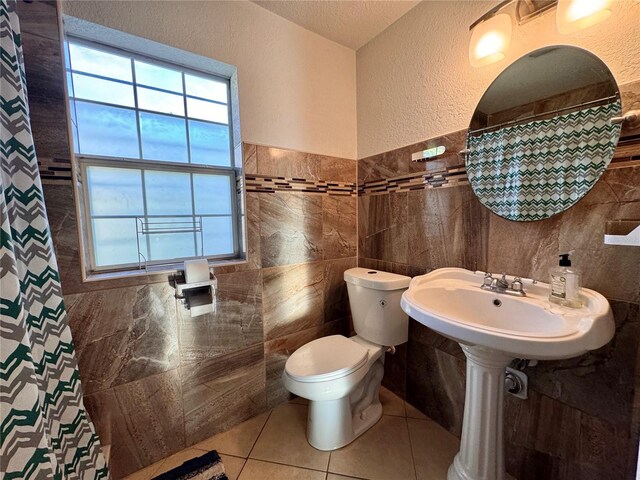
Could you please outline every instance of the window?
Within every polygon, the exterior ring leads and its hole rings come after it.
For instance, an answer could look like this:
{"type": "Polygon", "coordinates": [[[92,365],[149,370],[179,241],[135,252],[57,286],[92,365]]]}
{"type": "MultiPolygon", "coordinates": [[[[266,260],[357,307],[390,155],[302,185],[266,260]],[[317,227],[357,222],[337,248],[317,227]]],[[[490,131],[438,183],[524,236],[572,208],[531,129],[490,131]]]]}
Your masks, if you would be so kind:
{"type": "Polygon", "coordinates": [[[206,74],[95,44],[69,38],[66,47],[67,77],[75,154],[82,178],[84,203],[84,225],[88,239],[88,256],[91,271],[126,269],[174,262],[193,257],[237,258],[239,254],[239,229],[236,180],[238,173],[234,165],[228,79],[206,74]]]}

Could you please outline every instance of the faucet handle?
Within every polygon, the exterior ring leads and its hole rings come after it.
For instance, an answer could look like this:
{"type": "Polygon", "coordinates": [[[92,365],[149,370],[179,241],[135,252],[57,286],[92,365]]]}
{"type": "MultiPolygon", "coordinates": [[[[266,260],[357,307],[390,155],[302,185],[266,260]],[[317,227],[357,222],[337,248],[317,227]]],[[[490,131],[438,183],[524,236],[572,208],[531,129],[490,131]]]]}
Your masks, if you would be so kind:
{"type": "Polygon", "coordinates": [[[486,274],[485,272],[483,284],[487,286],[489,286],[492,284],[493,278],[491,273],[489,272],[487,272],[486,274]]]}
{"type": "Polygon", "coordinates": [[[514,279],[511,285],[512,290],[517,291],[522,291],[523,289],[523,285],[522,281],[520,277],[514,277],[514,279]]]}

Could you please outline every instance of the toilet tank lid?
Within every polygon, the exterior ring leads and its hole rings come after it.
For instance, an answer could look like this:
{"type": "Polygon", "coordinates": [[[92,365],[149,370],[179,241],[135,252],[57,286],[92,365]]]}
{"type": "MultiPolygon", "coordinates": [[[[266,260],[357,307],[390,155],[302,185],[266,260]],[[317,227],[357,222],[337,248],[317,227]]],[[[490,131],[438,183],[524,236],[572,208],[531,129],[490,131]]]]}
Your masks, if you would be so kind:
{"type": "Polygon", "coordinates": [[[408,288],[411,278],[407,276],[371,269],[361,268],[354,268],[344,271],[344,280],[349,283],[377,290],[396,290],[408,288]]]}

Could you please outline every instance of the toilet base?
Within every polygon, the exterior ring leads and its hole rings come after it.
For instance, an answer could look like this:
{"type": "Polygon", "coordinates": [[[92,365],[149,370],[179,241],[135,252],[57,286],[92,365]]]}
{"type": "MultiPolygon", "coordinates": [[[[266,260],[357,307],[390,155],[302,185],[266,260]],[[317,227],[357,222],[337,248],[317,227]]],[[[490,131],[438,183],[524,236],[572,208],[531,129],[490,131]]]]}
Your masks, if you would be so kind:
{"type": "Polygon", "coordinates": [[[378,422],[382,415],[382,406],[379,399],[379,391],[384,369],[383,357],[373,364],[367,374],[351,395],[336,400],[318,401],[310,401],[307,426],[307,438],[310,445],[319,450],[328,451],[335,450],[352,442],[378,422]]]}

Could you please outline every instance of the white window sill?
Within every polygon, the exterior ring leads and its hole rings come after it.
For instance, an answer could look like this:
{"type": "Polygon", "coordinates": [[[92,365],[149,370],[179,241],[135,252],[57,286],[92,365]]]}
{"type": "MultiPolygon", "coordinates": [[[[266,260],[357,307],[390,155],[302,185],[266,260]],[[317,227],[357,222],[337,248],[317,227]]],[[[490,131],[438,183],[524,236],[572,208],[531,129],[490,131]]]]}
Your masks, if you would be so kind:
{"type": "MultiPolygon", "coordinates": [[[[94,272],[87,274],[83,281],[84,283],[132,278],[159,275],[170,275],[180,273],[184,271],[184,264],[180,262],[178,263],[147,267],[147,270],[127,270],[107,272],[94,272]]],[[[217,260],[209,261],[209,268],[218,268],[227,266],[242,265],[248,263],[246,259],[230,259],[228,260],[217,260]]]]}

